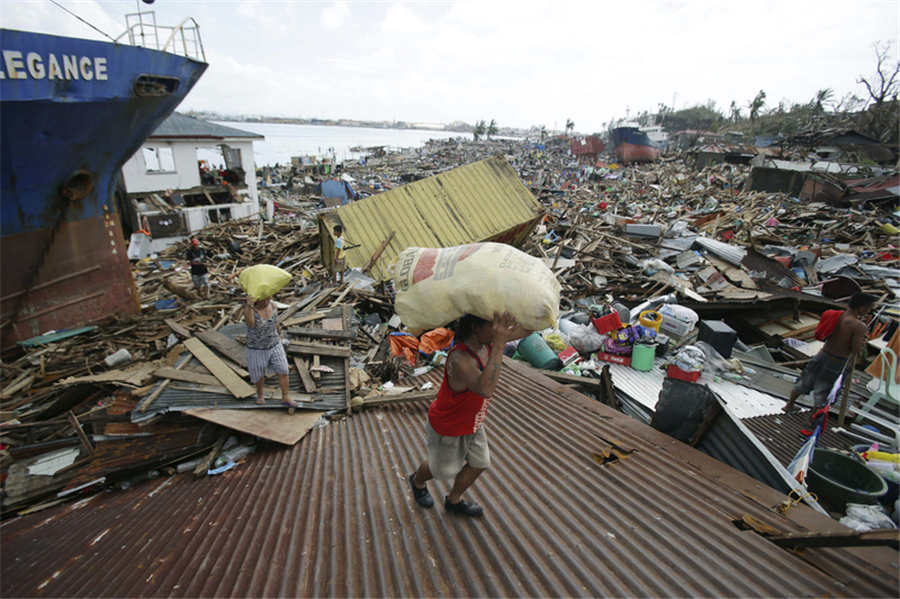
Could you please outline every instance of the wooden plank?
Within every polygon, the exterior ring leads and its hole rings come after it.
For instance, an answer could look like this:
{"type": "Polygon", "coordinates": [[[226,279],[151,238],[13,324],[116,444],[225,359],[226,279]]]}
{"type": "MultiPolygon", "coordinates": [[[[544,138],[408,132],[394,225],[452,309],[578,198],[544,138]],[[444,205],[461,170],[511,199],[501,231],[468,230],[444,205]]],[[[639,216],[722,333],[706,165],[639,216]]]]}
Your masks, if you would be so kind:
{"type": "Polygon", "coordinates": [[[218,439],[213,447],[205,457],[199,461],[193,471],[193,476],[198,477],[203,476],[207,474],[210,466],[221,451],[223,446],[229,435],[226,431],[221,431],[218,439]]]}
{"type": "Polygon", "coordinates": [[[204,344],[200,339],[191,338],[184,341],[184,345],[229,391],[235,398],[242,398],[251,396],[255,394],[254,388],[244,381],[204,344]]]}
{"type": "Polygon", "coordinates": [[[188,338],[192,336],[191,332],[186,328],[170,318],[167,318],[163,320],[167,326],[175,333],[183,338],[188,338]]]}
{"type": "Polygon", "coordinates": [[[327,316],[328,312],[324,311],[321,311],[299,316],[286,321],[280,324],[286,327],[290,327],[305,324],[314,321],[323,319],[327,316]]]}
{"type": "Polygon", "coordinates": [[[316,384],[311,375],[305,360],[294,356],[294,364],[297,370],[306,392],[311,393],[316,393],[316,384]]]}
{"type": "Polygon", "coordinates": [[[350,357],[350,349],[347,347],[314,343],[305,343],[292,341],[286,349],[289,353],[309,355],[331,356],[338,357],[350,357]]]}
{"type": "Polygon", "coordinates": [[[190,415],[234,430],[254,435],[262,438],[289,446],[294,445],[304,437],[315,425],[322,416],[322,412],[303,410],[290,414],[282,410],[191,409],[185,412],[190,415]]]}
{"type": "MultiPolygon", "coordinates": [[[[322,321],[322,328],[326,330],[333,331],[346,331],[350,328],[344,326],[344,321],[343,317],[339,318],[327,318],[322,321]]],[[[343,307],[347,307],[346,305],[343,307]]]]}
{"type": "Polygon", "coordinates": [[[208,330],[199,333],[195,336],[205,344],[219,352],[242,367],[247,368],[246,348],[238,342],[217,331],[208,330]]]}
{"type": "MultiPolygon", "coordinates": [[[[149,407],[159,396],[171,382],[169,378],[162,381],[155,391],[153,392],[139,404],[138,408],[141,412],[145,412],[149,407]]],[[[182,369],[190,360],[190,353],[185,353],[179,360],[175,366],[175,369],[182,369]]]]}
{"type": "Polygon", "coordinates": [[[321,379],[322,373],[318,368],[321,364],[319,355],[314,355],[312,359],[312,369],[313,367],[312,374],[313,378],[317,381],[321,379]]]}
{"type": "Polygon", "coordinates": [[[196,383],[206,385],[218,385],[219,381],[214,376],[206,374],[202,374],[185,370],[179,370],[174,368],[167,367],[156,370],[154,373],[157,377],[162,378],[196,383]]]}
{"type": "Polygon", "coordinates": [[[391,231],[388,237],[384,240],[381,243],[371,257],[366,266],[362,269],[363,273],[368,273],[374,266],[394,237],[396,232],[391,231]]]}
{"type": "Polygon", "coordinates": [[[93,454],[94,450],[94,447],[90,440],[87,436],[77,418],[73,412],[70,409],[67,413],[68,420],[78,437],[82,445],[86,450],[88,454],[93,454]]]}
{"type": "Polygon", "coordinates": [[[147,362],[139,362],[123,369],[110,370],[99,374],[79,377],[69,377],[55,383],[56,386],[60,386],[71,385],[81,383],[117,383],[136,387],[140,387],[147,383],[151,378],[156,367],[154,364],[147,362]]]}
{"type": "MultiPolygon", "coordinates": [[[[287,328],[287,332],[295,335],[313,338],[325,339],[348,340],[353,340],[356,335],[350,331],[336,330],[327,330],[323,328],[302,327],[287,328]]],[[[340,319],[336,319],[340,322],[340,319]]]]}
{"type": "Polygon", "coordinates": [[[20,391],[27,390],[33,383],[35,379],[35,375],[27,371],[23,373],[9,385],[0,392],[0,398],[6,399],[11,397],[20,391]]]}
{"type": "Polygon", "coordinates": [[[309,296],[295,303],[278,316],[279,325],[285,321],[298,311],[306,308],[312,306],[310,309],[314,309],[314,306],[318,305],[324,297],[330,296],[331,288],[327,288],[310,294],[309,296]]]}
{"type": "Polygon", "coordinates": [[[344,299],[351,290],[353,288],[348,283],[343,291],[329,306],[333,308],[341,304],[344,299]]]}

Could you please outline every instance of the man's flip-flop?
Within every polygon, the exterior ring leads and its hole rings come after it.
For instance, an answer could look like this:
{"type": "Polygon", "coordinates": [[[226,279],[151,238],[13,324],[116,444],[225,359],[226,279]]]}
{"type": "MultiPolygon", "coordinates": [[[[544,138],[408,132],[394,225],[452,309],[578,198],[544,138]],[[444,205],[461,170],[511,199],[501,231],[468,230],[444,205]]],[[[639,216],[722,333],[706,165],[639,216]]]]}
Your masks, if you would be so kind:
{"type": "Polygon", "coordinates": [[[296,408],[300,406],[296,402],[292,401],[282,401],[282,405],[288,407],[292,408],[296,408]]]}

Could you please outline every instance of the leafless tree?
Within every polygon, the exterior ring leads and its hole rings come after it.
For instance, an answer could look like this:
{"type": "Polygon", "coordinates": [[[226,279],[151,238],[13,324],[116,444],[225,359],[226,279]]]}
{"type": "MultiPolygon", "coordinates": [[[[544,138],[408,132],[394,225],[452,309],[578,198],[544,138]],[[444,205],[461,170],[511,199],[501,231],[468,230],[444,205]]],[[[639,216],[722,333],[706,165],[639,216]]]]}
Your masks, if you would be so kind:
{"type": "Polygon", "coordinates": [[[882,104],[885,100],[895,98],[899,90],[900,84],[897,78],[900,67],[900,61],[895,61],[891,66],[890,50],[894,42],[877,42],[873,44],[877,60],[876,71],[876,77],[867,78],[860,76],[857,82],[864,85],[873,102],[877,105],[882,104]]]}

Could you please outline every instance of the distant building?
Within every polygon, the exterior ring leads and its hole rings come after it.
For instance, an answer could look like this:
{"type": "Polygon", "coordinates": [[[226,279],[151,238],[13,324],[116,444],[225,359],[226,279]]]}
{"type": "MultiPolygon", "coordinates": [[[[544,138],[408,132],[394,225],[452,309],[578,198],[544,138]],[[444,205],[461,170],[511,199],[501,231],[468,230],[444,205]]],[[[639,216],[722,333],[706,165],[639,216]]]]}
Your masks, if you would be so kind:
{"type": "Polygon", "coordinates": [[[134,155],[123,165],[122,174],[127,196],[123,223],[131,232],[147,228],[153,237],[148,251],[158,251],[211,224],[256,215],[259,211],[253,141],[265,139],[262,135],[174,113],[161,124],[134,155]]]}

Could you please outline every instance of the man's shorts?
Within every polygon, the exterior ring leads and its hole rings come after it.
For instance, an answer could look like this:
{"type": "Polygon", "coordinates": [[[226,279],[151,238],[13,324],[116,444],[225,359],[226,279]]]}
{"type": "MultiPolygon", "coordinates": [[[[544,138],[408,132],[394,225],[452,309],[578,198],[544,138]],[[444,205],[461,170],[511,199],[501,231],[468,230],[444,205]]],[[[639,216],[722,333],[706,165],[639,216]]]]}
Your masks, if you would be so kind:
{"type": "Polygon", "coordinates": [[[474,468],[485,469],[490,466],[490,453],[485,426],[481,426],[474,434],[459,436],[443,436],[436,433],[426,418],[426,438],[429,466],[432,474],[436,479],[447,480],[455,478],[466,464],[474,468]]]}
{"type": "Polygon", "coordinates": [[[794,388],[799,394],[807,394],[812,392],[815,409],[822,408],[827,401],[828,396],[836,380],[843,370],[847,360],[833,356],[823,351],[819,351],[805,367],[794,388]]]}
{"type": "Polygon", "coordinates": [[[209,287],[209,282],[208,273],[200,275],[196,275],[192,274],[191,277],[193,284],[193,288],[209,287]]]}
{"type": "Polygon", "coordinates": [[[251,382],[255,384],[256,382],[265,377],[267,371],[271,371],[282,376],[288,374],[289,367],[285,351],[283,345],[280,343],[273,348],[260,350],[256,349],[247,348],[247,361],[251,382]]]}

